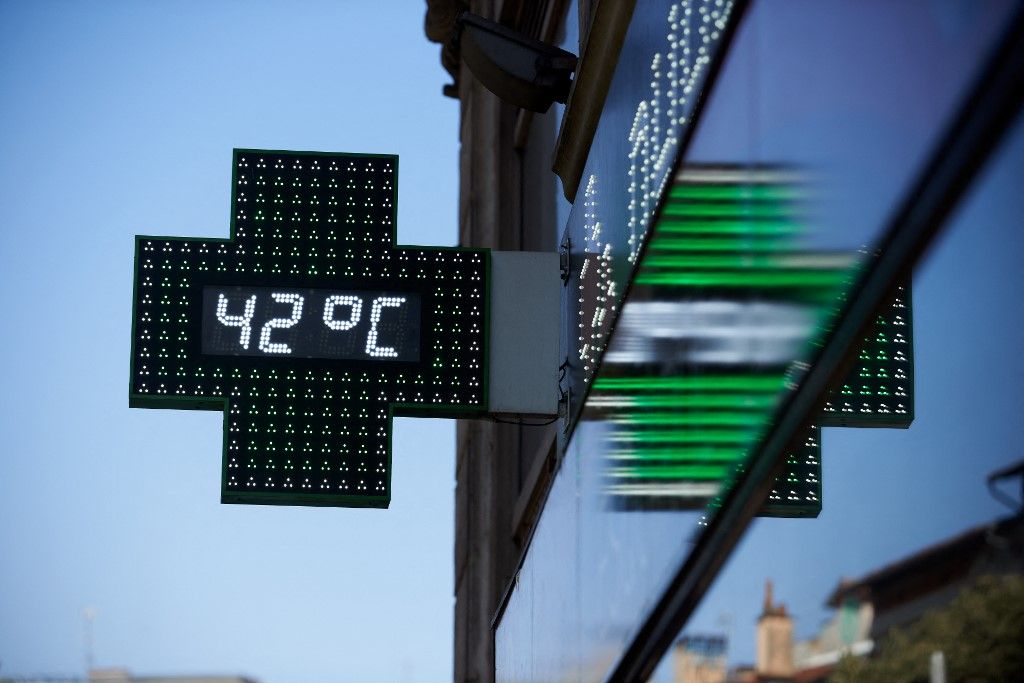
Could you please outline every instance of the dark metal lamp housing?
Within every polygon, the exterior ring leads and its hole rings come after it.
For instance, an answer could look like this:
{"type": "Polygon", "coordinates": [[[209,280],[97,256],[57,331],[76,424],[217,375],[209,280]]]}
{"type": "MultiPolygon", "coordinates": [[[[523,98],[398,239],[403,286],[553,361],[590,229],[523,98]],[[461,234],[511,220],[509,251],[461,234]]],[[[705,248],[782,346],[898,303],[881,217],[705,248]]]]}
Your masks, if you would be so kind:
{"type": "Polygon", "coordinates": [[[541,113],[546,112],[554,101],[564,103],[568,97],[572,76],[577,64],[576,56],[557,47],[535,40],[501,25],[469,13],[463,13],[458,20],[460,30],[461,56],[473,74],[485,87],[504,101],[527,110],[541,113]]]}

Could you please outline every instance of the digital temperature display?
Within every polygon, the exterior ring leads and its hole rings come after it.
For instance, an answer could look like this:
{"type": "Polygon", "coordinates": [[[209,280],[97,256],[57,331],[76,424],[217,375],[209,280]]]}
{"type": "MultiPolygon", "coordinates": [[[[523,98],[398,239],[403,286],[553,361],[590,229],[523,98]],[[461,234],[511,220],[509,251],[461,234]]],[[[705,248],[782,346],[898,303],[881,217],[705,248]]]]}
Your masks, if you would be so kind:
{"type": "Polygon", "coordinates": [[[489,255],[486,250],[396,244],[398,160],[397,156],[264,150],[234,150],[229,239],[140,236],[136,237],[130,405],[134,407],[217,410],[224,414],[220,500],[225,503],[367,507],[387,508],[391,498],[391,436],[394,416],[468,417],[487,411],[489,255]]]}
{"type": "Polygon", "coordinates": [[[419,362],[420,357],[420,297],[415,293],[350,290],[304,289],[274,287],[206,286],[203,290],[202,336],[202,353],[209,355],[226,355],[419,362]]]}

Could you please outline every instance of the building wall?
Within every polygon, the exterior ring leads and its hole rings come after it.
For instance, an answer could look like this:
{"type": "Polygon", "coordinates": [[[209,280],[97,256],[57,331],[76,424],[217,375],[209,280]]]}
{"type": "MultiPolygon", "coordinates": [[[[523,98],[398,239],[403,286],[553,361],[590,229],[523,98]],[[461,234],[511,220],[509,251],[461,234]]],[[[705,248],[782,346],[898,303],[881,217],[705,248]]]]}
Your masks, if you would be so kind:
{"type": "MultiPolygon", "coordinates": [[[[460,420],[457,430],[454,578],[455,604],[454,680],[485,683],[494,680],[494,643],[491,625],[503,595],[513,579],[530,526],[531,509],[538,503],[530,497],[544,488],[544,460],[550,455],[555,428],[525,417],[520,425],[483,420],[460,420]]],[[[534,116],[503,103],[481,85],[463,63],[450,63],[458,87],[446,89],[448,94],[457,94],[461,115],[459,138],[460,154],[459,244],[463,246],[508,250],[553,251],[556,245],[558,185],[550,166],[557,124],[557,111],[534,116]]],[[[564,12],[565,3],[480,0],[469,5],[468,10],[542,39],[558,29],[558,12],[564,12]]],[[[443,44],[442,54],[452,54],[451,46],[445,39],[462,4],[456,1],[429,0],[427,16],[427,36],[443,44]]]]}
{"type": "Polygon", "coordinates": [[[756,634],[756,669],[759,676],[777,678],[787,678],[792,676],[795,671],[793,660],[793,624],[791,618],[784,613],[763,615],[758,622],[756,634]]]}

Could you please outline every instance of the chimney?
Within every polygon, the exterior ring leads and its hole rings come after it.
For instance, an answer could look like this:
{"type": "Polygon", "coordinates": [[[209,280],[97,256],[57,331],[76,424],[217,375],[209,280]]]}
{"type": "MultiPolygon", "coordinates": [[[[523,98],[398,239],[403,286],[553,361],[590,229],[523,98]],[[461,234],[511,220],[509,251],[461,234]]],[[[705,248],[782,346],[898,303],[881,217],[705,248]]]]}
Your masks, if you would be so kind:
{"type": "Polygon", "coordinates": [[[795,672],[793,660],[793,624],[784,604],[774,604],[773,585],[770,579],[766,581],[763,611],[757,623],[756,636],[757,641],[756,670],[759,680],[791,680],[795,672]]]}

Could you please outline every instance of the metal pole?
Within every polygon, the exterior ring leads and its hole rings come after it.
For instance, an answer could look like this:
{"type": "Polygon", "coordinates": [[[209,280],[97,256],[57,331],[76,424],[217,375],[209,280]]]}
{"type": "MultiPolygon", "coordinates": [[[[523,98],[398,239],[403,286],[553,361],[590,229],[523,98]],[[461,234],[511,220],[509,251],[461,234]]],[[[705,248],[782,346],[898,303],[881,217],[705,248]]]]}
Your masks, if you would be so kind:
{"type": "Polygon", "coordinates": [[[86,675],[87,678],[91,677],[91,673],[94,668],[94,649],[93,624],[96,614],[95,608],[87,607],[83,611],[84,645],[85,653],[86,675]]]}
{"type": "Polygon", "coordinates": [[[930,683],[946,683],[946,671],[944,655],[943,651],[934,651],[930,657],[930,683]]]}

